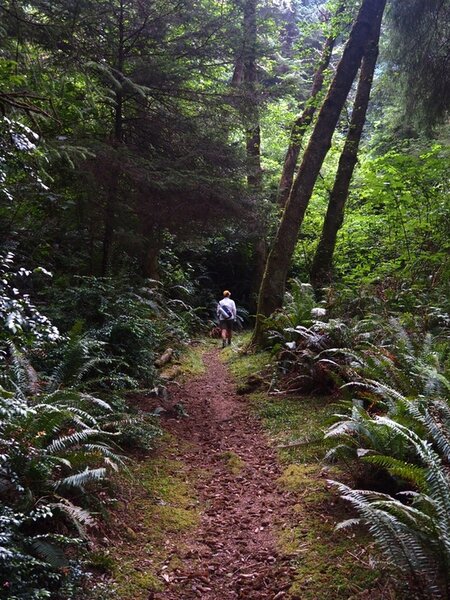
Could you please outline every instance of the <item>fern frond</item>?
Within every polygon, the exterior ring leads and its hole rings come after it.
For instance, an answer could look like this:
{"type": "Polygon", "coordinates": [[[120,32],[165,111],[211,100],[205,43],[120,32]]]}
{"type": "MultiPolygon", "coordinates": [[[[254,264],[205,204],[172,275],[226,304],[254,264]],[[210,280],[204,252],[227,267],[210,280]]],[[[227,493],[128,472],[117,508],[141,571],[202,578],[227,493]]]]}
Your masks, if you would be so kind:
{"type": "Polygon", "coordinates": [[[86,527],[94,527],[95,521],[89,512],[77,506],[65,498],[61,498],[59,502],[51,503],[47,506],[58,510],[65,514],[76,528],[79,534],[82,538],[86,538],[87,534],[86,527]]]}
{"type": "Polygon", "coordinates": [[[65,554],[61,548],[55,544],[48,541],[48,536],[35,536],[30,539],[29,544],[33,551],[42,559],[54,567],[60,568],[68,566],[68,560],[65,554]]]}
{"type": "Polygon", "coordinates": [[[105,478],[107,473],[106,468],[102,468],[92,469],[87,468],[81,472],[64,478],[57,481],[54,485],[55,489],[59,489],[61,487],[72,487],[79,488],[83,489],[86,484],[92,482],[96,482],[105,478]]]}
{"type": "Polygon", "coordinates": [[[85,429],[80,431],[75,432],[72,434],[60,437],[49,444],[45,449],[47,454],[59,453],[75,446],[77,446],[89,439],[106,435],[111,435],[97,429],[85,429]]]}
{"type": "Polygon", "coordinates": [[[427,490],[426,473],[424,468],[406,462],[389,456],[377,455],[365,455],[362,459],[366,462],[388,471],[392,475],[409,482],[415,485],[419,489],[424,492],[427,490]]]}

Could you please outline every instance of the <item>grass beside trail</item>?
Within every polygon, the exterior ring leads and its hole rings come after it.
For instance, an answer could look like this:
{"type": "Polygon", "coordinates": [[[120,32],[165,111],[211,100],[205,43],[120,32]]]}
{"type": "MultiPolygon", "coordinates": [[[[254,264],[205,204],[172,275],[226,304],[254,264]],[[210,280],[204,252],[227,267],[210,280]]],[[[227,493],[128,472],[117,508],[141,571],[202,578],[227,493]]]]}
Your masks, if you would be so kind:
{"type": "MultiPolygon", "coordinates": [[[[115,482],[116,500],[110,511],[105,533],[110,540],[106,547],[98,544],[96,550],[90,553],[89,560],[91,568],[114,583],[115,590],[107,597],[119,600],[147,600],[150,594],[164,589],[164,571],[169,571],[182,561],[183,546],[178,545],[176,554],[164,544],[168,538],[195,528],[199,521],[199,506],[193,486],[188,483],[187,468],[178,458],[183,448],[180,441],[165,433],[157,443],[157,448],[143,456],[132,456],[125,471],[118,474],[115,482]]],[[[182,380],[200,375],[206,370],[201,356],[208,346],[206,342],[187,347],[166,366],[161,374],[168,379],[182,380]]],[[[198,472],[193,479],[204,477],[205,473],[198,472]]],[[[190,470],[190,479],[194,476],[190,470]]]]}
{"type": "MultiPolygon", "coordinates": [[[[108,536],[112,543],[105,549],[92,553],[90,558],[91,564],[97,571],[101,571],[108,575],[116,584],[116,597],[121,600],[147,600],[151,592],[161,591],[165,586],[161,576],[165,568],[169,570],[181,558],[168,551],[165,541],[169,536],[196,528],[199,520],[198,502],[192,487],[186,483],[185,466],[174,457],[179,453],[179,442],[166,434],[155,456],[133,461],[128,473],[122,473],[117,480],[118,496],[116,506],[111,510],[108,536]]],[[[182,551],[181,546],[177,550],[182,551]]]]}
{"type": "MultiPolygon", "coordinates": [[[[327,422],[336,410],[333,399],[328,397],[299,396],[295,397],[273,396],[261,390],[248,394],[249,402],[261,419],[271,443],[278,449],[279,459],[284,468],[277,484],[295,495],[295,501],[290,522],[278,530],[278,544],[280,552],[289,556],[296,569],[296,575],[287,597],[293,600],[345,600],[360,598],[383,599],[400,598],[386,581],[386,572],[381,572],[374,559],[376,551],[368,535],[360,531],[335,531],[336,524],[352,516],[328,483],[329,479],[341,479],[346,476],[335,467],[325,466],[322,460],[327,448],[322,435],[327,422]]],[[[262,372],[268,382],[272,378],[269,353],[239,354],[239,347],[244,347],[246,341],[245,336],[233,349],[225,350],[223,355],[239,387],[245,389],[245,381],[256,378],[262,372]]]]}
{"type": "Polygon", "coordinates": [[[206,347],[208,347],[208,341],[200,341],[194,345],[185,346],[179,355],[179,353],[161,370],[160,375],[164,381],[175,380],[182,381],[188,378],[198,376],[205,372],[205,366],[203,362],[202,357],[206,347]]]}

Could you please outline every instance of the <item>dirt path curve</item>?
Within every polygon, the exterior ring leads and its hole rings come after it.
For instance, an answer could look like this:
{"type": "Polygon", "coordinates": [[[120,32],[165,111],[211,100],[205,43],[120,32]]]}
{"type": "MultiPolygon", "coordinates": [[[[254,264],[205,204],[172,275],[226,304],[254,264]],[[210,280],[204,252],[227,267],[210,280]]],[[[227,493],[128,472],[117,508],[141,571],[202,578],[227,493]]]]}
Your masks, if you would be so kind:
{"type": "Polygon", "coordinates": [[[226,367],[220,359],[218,349],[204,354],[206,373],[171,391],[171,397],[174,402],[183,402],[190,418],[166,421],[167,429],[179,439],[188,442],[179,459],[194,473],[206,468],[208,475],[195,484],[201,507],[201,520],[198,529],[166,543],[174,549],[181,548],[182,565],[167,572],[167,586],[164,592],[154,593],[154,600],[188,600],[194,598],[205,600],[277,600],[285,597],[290,583],[291,575],[288,560],[277,554],[274,528],[282,525],[289,508],[290,498],[276,486],[276,480],[280,473],[274,451],[270,448],[258,421],[247,408],[245,399],[237,395],[226,367]]]}

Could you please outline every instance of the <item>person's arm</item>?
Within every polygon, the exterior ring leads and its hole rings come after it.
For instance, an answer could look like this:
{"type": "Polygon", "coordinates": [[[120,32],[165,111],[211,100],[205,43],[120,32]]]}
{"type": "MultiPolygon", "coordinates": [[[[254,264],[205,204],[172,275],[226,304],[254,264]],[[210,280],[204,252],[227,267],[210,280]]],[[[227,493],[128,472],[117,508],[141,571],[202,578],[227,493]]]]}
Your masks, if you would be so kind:
{"type": "Polygon", "coordinates": [[[234,301],[231,302],[233,302],[232,306],[232,310],[233,318],[235,321],[237,317],[237,314],[236,305],[234,301]]]}

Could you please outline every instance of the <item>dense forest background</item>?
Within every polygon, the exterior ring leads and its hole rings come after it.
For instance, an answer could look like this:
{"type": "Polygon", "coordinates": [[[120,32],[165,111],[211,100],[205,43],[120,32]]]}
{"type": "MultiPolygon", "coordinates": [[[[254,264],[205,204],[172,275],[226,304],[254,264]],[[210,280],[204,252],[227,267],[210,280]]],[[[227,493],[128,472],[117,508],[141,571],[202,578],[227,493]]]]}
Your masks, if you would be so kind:
{"type": "MultiPolygon", "coordinates": [[[[374,395],[388,418],[403,414],[395,434],[406,439],[406,425],[427,440],[438,434],[429,421],[438,414],[442,441],[434,442],[444,464],[449,464],[448,369],[450,205],[449,201],[450,7],[447,0],[296,0],[292,3],[198,0],[0,1],[0,247],[2,275],[0,309],[2,448],[0,470],[3,526],[0,558],[15,598],[45,598],[45,593],[74,594],[82,574],[60,571],[73,535],[91,524],[88,512],[100,502],[96,488],[123,460],[107,440],[114,434],[124,447],[153,441],[156,425],[138,415],[130,419],[123,391],[159,386],[155,358],[164,350],[211,328],[222,290],[231,288],[243,326],[256,327],[252,347],[270,347],[279,367],[280,386],[309,389],[336,388],[360,377],[367,385],[356,409],[347,407],[354,425],[373,418],[374,395]],[[407,418],[404,402],[419,401],[407,418]],[[54,530],[47,524],[51,513],[58,524],[54,530]],[[338,347],[343,352],[325,356],[320,354],[338,347]],[[440,405],[419,404],[427,397],[440,405]]],[[[448,588],[449,547],[445,532],[433,538],[431,554],[415,555],[430,590],[448,588]],[[430,584],[431,564],[440,574],[430,584]]],[[[414,483],[415,489],[433,496],[413,467],[408,476],[394,460],[427,464],[419,450],[397,453],[391,440],[378,453],[395,457],[376,466],[414,483]]]]}
{"type": "MultiPolygon", "coordinates": [[[[167,279],[167,284],[201,285],[192,294],[200,306],[226,286],[235,288],[239,303],[254,310],[266,244],[270,244],[279,215],[277,200],[279,181],[292,126],[304,107],[319,106],[341,55],[358,3],[332,4],[313,2],[290,6],[256,6],[244,4],[214,6],[166,4],[149,7],[144,3],[39,3],[23,6],[18,2],[2,4],[2,83],[4,175],[2,181],[2,236],[5,251],[11,250],[30,267],[43,266],[55,272],[54,287],[63,289],[78,276],[167,279]],[[334,47],[320,92],[311,99],[311,88],[325,44],[332,39],[334,47]],[[246,149],[246,139],[256,131],[259,141],[246,149]]],[[[448,218],[443,188],[447,166],[445,113],[447,95],[445,2],[393,4],[387,8],[371,101],[345,219],[334,252],[334,281],[357,286],[390,278],[433,287],[444,278],[448,218]]],[[[339,120],[300,235],[290,273],[308,281],[338,161],[348,130],[356,82],[339,120]]]]}

